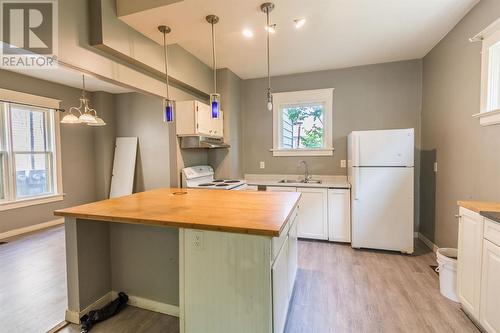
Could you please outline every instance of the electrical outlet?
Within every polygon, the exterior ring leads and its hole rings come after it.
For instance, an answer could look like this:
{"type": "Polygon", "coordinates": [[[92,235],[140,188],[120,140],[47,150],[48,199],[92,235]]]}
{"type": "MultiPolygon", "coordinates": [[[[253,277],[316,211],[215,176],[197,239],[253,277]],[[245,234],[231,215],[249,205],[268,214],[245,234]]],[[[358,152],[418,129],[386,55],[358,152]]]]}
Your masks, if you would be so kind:
{"type": "Polygon", "coordinates": [[[265,162],[264,161],[260,161],[260,169],[265,169],[265,162]]]}
{"type": "Polygon", "coordinates": [[[341,160],[340,164],[341,168],[346,168],[346,160],[341,160]]]}
{"type": "Polygon", "coordinates": [[[436,162],[434,162],[434,166],[433,169],[436,174],[438,170],[438,163],[436,162]]]}
{"type": "Polygon", "coordinates": [[[201,231],[193,231],[193,247],[197,250],[202,250],[204,246],[203,241],[203,232],[201,231]]]}

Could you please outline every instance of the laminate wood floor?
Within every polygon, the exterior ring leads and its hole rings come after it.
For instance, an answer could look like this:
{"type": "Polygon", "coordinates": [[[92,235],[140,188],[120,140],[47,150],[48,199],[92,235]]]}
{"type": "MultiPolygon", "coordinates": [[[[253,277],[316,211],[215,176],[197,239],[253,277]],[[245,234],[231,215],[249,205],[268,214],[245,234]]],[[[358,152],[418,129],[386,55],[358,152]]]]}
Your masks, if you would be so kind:
{"type": "MultiPolygon", "coordinates": [[[[290,307],[286,329],[287,333],[310,333],[351,332],[356,333],[389,332],[479,332],[457,305],[440,295],[438,277],[429,266],[435,264],[435,255],[418,240],[416,254],[409,256],[380,251],[354,250],[348,245],[311,241],[299,241],[299,269],[293,297],[290,307]]],[[[66,306],[66,287],[64,229],[59,227],[21,238],[0,246],[0,332],[17,333],[45,332],[63,319],[66,306]]],[[[159,332],[179,332],[179,324],[177,318],[128,306],[122,313],[98,325],[90,332],[98,333],[159,332]]],[[[69,325],[58,331],[64,333],[80,332],[78,325],[69,325]]]]}
{"type": "Polygon", "coordinates": [[[299,242],[299,269],[286,327],[286,333],[370,332],[398,333],[405,332],[480,332],[460,309],[459,305],[440,295],[438,275],[428,266],[435,265],[435,255],[417,239],[415,253],[411,256],[382,251],[364,250],[353,250],[349,245],[333,244],[324,242],[304,241],[299,242]]]}
{"type": "Polygon", "coordinates": [[[38,333],[47,331],[63,320],[67,304],[65,250],[64,228],[58,227],[11,240],[6,244],[0,245],[0,332],[17,333],[38,333]]]}
{"type": "MultiPolygon", "coordinates": [[[[178,318],[149,311],[130,306],[127,306],[124,310],[117,315],[105,321],[98,324],[93,328],[91,329],[90,333],[157,333],[155,332],[162,333],[179,332],[179,322],[178,318]]],[[[71,324],[58,331],[58,333],[80,333],[80,326],[71,324]]]]}

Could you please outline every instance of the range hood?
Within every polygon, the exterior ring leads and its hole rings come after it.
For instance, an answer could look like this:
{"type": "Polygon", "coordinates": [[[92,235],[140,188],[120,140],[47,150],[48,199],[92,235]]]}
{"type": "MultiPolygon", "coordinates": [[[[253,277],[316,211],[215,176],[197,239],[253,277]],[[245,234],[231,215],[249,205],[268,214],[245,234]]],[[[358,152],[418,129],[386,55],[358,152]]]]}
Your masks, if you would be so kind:
{"type": "Polygon", "coordinates": [[[219,138],[206,136],[194,135],[189,135],[187,136],[180,136],[180,145],[181,149],[207,149],[224,148],[228,148],[231,146],[224,142],[223,138],[219,138]]]}

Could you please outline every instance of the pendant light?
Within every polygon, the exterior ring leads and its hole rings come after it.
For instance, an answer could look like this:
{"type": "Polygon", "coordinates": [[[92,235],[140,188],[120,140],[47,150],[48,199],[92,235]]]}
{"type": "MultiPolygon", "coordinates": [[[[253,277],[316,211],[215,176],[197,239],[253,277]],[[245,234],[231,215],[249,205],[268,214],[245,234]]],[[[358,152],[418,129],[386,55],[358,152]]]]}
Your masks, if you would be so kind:
{"type": "Polygon", "coordinates": [[[272,112],[273,109],[273,99],[271,87],[270,66],[270,38],[271,28],[269,14],[274,8],[276,6],[270,2],[266,2],[261,5],[261,10],[266,14],[267,18],[266,22],[267,42],[267,76],[268,80],[267,97],[267,109],[272,112]]]}
{"type": "Polygon", "coordinates": [[[79,107],[71,107],[68,114],[63,117],[60,123],[71,124],[77,124],[81,123],[86,124],[92,126],[102,126],[107,125],[102,118],[98,117],[96,110],[90,107],[90,102],[86,95],[85,84],[85,77],[86,76],[82,75],[82,93],[79,99],[80,103],[79,107]],[[75,111],[75,113],[72,112],[75,111]]]}
{"type": "Polygon", "coordinates": [[[166,41],[166,34],[171,33],[171,28],[165,25],[161,25],[157,28],[163,35],[164,60],[165,68],[165,76],[166,94],[166,98],[163,102],[164,122],[171,123],[174,121],[175,105],[174,101],[170,99],[169,92],[169,87],[168,64],[168,55],[166,41]]]}
{"type": "Polygon", "coordinates": [[[212,42],[213,77],[214,79],[214,93],[210,93],[210,97],[211,115],[212,119],[218,119],[220,116],[220,94],[217,93],[217,88],[216,57],[215,34],[215,30],[214,25],[219,22],[219,17],[215,15],[206,15],[206,21],[211,24],[212,42]]]}

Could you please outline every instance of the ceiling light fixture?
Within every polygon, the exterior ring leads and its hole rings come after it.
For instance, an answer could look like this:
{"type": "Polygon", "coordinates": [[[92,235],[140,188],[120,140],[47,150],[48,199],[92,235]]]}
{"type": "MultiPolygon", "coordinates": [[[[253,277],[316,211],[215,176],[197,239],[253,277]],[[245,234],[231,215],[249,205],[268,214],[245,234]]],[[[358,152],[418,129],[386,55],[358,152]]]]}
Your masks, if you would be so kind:
{"type": "Polygon", "coordinates": [[[219,22],[219,17],[215,15],[206,15],[206,21],[211,24],[212,46],[213,73],[214,85],[214,92],[210,94],[210,98],[211,114],[212,119],[218,119],[220,116],[220,94],[217,93],[217,76],[216,69],[217,71],[216,58],[215,33],[214,25],[219,22]]]}
{"type": "Polygon", "coordinates": [[[252,38],[254,35],[253,31],[249,29],[244,29],[242,32],[242,33],[244,36],[244,37],[248,38],[252,38]]]}
{"type": "Polygon", "coordinates": [[[80,103],[79,107],[71,107],[68,114],[64,116],[61,123],[69,124],[77,124],[81,123],[86,124],[92,126],[102,126],[107,125],[102,118],[98,117],[96,110],[90,107],[90,102],[86,95],[85,84],[85,77],[86,76],[82,75],[82,93],[79,99],[80,103]],[[75,111],[75,114],[72,112],[75,111]],[[78,115],[77,117],[76,112],[78,115]]]}
{"type": "Polygon", "coordinates": [[[265,27],[265,30],[272,34],[274,34],[276,32],[277,24],[270,24],[265,27]]]}
{"type": "Polygon", "coordinates": [[[267,18],[266,22],[267,32],[267,74],[268,78],[267,101],[267,109],[272,112],[273,109],[273,99],[271,87],[270,66],[270,39],[271,27],[269,19],[269,13],[273,10],[275,6],[273,3],[268,2],[262,4],[260,8],[265,13],[267,18]]]}
{"type": "Polygon", "coordinates": [[[168,55],[166,41],[166,34],[171,33],[171,28],[165,25],[161,25],[157,28],[163,35],[164,60],[165,70],[166,97],[163,101],[163,116],[164,122],[171,123],[174,121],[175,105],[175,101],[171,100],[169,94],[169,87],[168,64],[168,55]]]}
{"type": "Polygon", "coordinates": [[[301,19],[296,19],[294,20],[295,26],[295,28],[299,29],[305,25],[306,21],[306,19],[305,18],[299,18],[301,19]]]}

